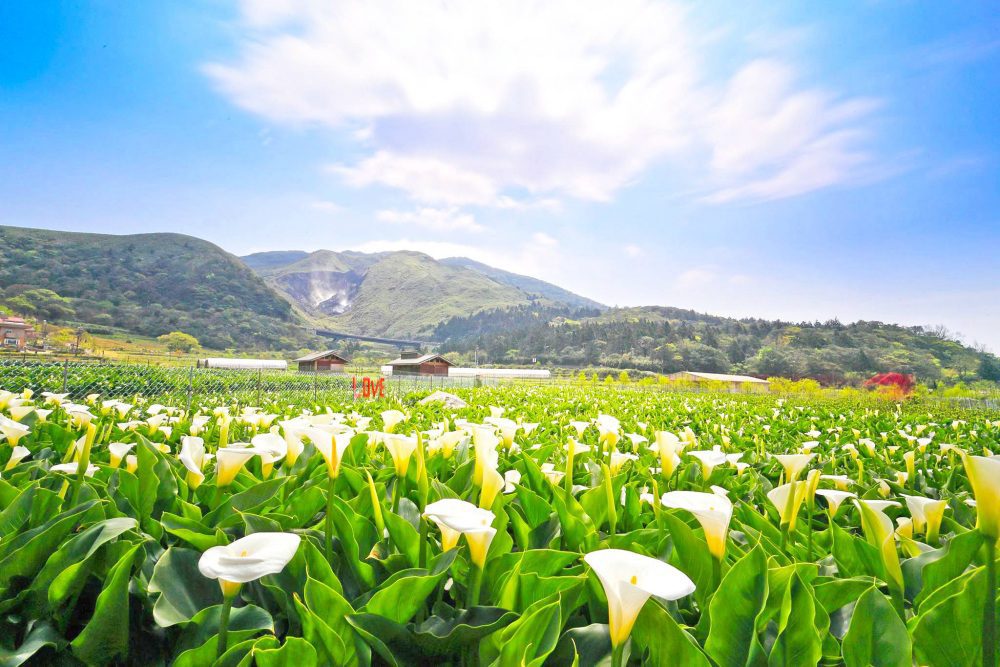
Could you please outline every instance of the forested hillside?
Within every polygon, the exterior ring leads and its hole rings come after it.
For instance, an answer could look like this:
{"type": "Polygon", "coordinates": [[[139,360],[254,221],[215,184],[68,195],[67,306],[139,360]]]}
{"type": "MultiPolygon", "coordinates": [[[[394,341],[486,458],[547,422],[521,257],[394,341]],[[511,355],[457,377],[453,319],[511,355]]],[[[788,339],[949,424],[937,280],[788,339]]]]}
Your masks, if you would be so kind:
{"type": "Polygon", "coordinates": [[[481,313],[469,318],[454,318],[437,328],[436,337],[445,340],[444,351],[467,352],[478,349],[480,359],[493,363],[558,365],[576,367],[596,366],[668,373],[681,370],[751,373],[764,376],[811,377],[832,384],[857,381],[886,370],[912,373],[925,382],[987,379],[1000,382],[1000,362],[994,355],[968,347],[939,332],[876,322],[843,323],[835,321],[794,324],[778,321],[718,317],[675,308],[649,307],[610,310],[599,314],[592,310],[551,309],[541,312],[523,308],[481,313]]]}
{"type": "Polygon", "coordinates": [[[105,235],[0,227],[0,303],[19,314],[61,322],[73,321],[120,328],[152,337],[176,330],[192,334],[205,346],[215,348],[240,347],[249,348],[292,349],[301,347],[310,337],[292,313],[291,305],[237,258],[205,240],[177,234],[105,235]]]}

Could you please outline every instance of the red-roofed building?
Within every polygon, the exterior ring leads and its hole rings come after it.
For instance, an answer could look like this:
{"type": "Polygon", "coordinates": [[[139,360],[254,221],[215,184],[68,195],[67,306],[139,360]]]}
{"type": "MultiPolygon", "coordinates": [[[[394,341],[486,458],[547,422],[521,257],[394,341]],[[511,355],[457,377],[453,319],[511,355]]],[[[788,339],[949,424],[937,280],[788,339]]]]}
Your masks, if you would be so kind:
{"type": "Polygon", "coordinates": [[[0,317],[0,346],[6,349],[23,350],[26,348],[28,339],[34,337],[34,328],[19,317],[0,317]]]}

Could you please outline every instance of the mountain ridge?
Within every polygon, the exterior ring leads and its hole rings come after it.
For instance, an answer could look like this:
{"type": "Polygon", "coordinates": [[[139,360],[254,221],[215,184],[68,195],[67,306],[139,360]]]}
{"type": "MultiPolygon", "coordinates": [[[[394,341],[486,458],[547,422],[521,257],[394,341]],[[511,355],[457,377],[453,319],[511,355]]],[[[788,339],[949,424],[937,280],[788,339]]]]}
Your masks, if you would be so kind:
{"type": "Polygon", "coordinates": [[[117,327],[152,337],[180,329],[197,337],[204,345],[218,349],[243,346],[277,349],[296,347],[313,339],[287,301],[238,258],[204,239],[170,232],[117,235],[71,232],[0,226],[0,291],[7,306],[25,314],[51,319],[74,319],[84,323],[117,327]]]}
{"type": "Polygon", "coordinates": [[[408,250],[376,253],[318,250],[310,253],[302,251],[282,251],[278,253],[257,253],[241,258],[270,285],[284,294],[307,317],[321,325],[387,336],[427,336],[440,323],[452,317],[469,315],[483,310],[510,308],[529,304],[605,308],[601,304],[544,281],[495,268],[467,258],[435,259],[424,253],[408,250]]]}

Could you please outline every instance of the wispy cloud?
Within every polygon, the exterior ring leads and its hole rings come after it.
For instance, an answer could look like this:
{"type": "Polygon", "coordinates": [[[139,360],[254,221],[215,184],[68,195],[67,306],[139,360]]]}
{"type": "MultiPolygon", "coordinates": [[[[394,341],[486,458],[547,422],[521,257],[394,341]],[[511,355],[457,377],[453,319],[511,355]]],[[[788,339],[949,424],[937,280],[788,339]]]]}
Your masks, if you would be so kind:
{"type": "Polygon", "coordinates": [[[432,231],[441,232],[457,231],[478,232],[485,231],[485,227],[477,223],[473,215],[461,212],[455,207],[441,209],[426,207],[411,211],[383,210],[377,212],[376,220],[380,222],[418,227],[432,231]]]}
{"type": "MultiPolygon", "coordinates": [[[[851,173],[874,160],[865,126],[877,103],[801,81],[803,75],[782,60],[746,60],[727,75],[708,74],[709,29],[695,26],[682,3],[637,0],[609,3],[592,0],[481,4],[291,0],[279,3],[243,0],[241,51],[233,62],[207,64],[205,71],[235,104],[280,123],[327,126],[356,142],[362,157],[330,167],[349,187],[377,186],[399,190],[423,205],[510,208],[566,198],[608,202],[656,163],[674,164],[714,185],[710,202],[790,197],[851,181],[851,173]]],[[[794,26],[785,29],[792,44],[801,39],[794,26]]],[[[726,38],[748,48],[738,35],[726,38]]]]}

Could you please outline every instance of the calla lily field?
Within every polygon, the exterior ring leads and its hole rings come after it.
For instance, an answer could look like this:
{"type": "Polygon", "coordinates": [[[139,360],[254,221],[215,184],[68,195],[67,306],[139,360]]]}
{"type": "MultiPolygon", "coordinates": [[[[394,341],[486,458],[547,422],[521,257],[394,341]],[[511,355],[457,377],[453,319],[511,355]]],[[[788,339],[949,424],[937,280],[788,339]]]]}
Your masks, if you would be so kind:
{"type": "Polygon", "coordinates": [[[889,666],[997,665],[997,543],[1000,535],[1000,416],[994,409],[870,396],[846,398],[611,390],[593,386],[510,385],[456,390],[468,407],[418,402],[427,392],[330,403],[291,403],[263,394],[252,406],[222,394],[181,407],[138,397],[0,391],[0,667],[23,665],[474,665],[889,666]]]}

